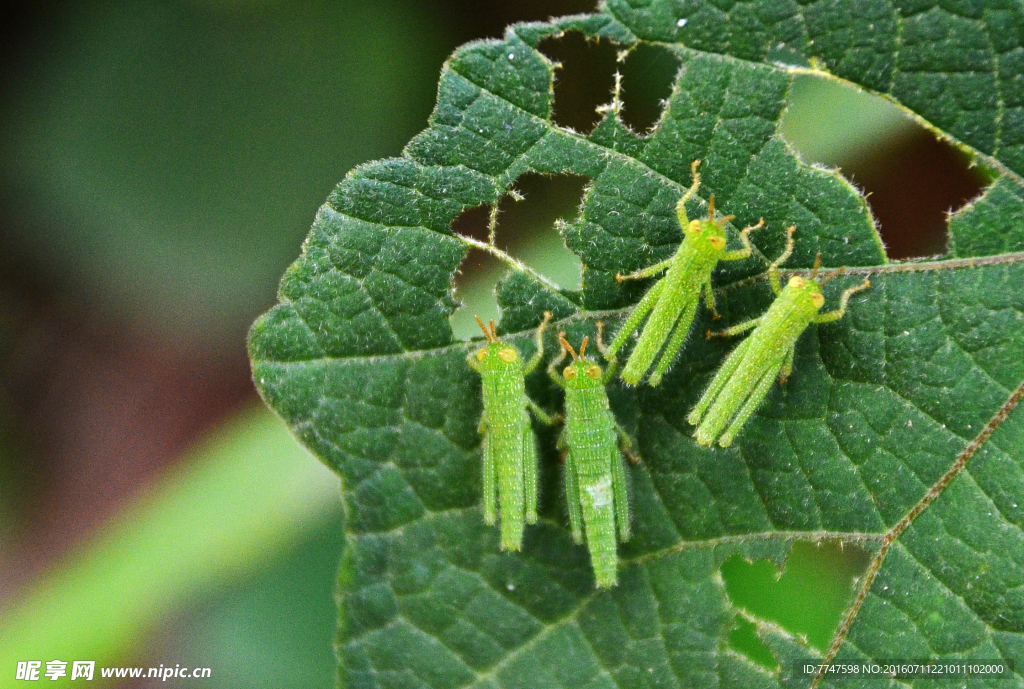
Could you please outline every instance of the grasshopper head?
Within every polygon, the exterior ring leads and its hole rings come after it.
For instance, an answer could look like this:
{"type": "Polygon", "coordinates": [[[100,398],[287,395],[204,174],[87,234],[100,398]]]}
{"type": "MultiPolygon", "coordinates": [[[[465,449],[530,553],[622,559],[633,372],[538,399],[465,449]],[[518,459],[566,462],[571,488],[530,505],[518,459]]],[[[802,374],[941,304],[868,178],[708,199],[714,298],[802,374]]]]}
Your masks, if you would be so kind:
{"type": "Polygon", "coordinates": [[[573,359],[563,370],[563,376],[568,388],[573,390],[602,387],[601,378],[604,371],[598,364],[584,356],[589,337],[583,337],[578,355],[564,337],[564,333],[559,333],[559,339],[563,349],[572,355],[573,359]]]}
{"type": "Polygon", "coordinates": [[[786,285],[785,290],[791,299],[800,306],[816,313],[824,305],[824,297],[821,291],[821,288],[817,280],[810,278],[806,278],[799,276],[792,276],[786,285]]]}
{"type": "Polygon", "coordinates": [[[521,358],[515,348],[498,340],[493,319],[487,326],[477,316],[477,321],[484,333],[488,344],[477,351],[474,355],[480,364],[483,371],[492,371],[496,372],[522,368],[521,358]]]}
{"type": "Polygon", "coordinates": [[[715,218],[714,195],[711,195],[708,205],[709,211],[707,219],[696,220],[690,221],[684,232],[687,237],[698,245],[716,253],[724,252],[726,245],[725,223],[732,219],[733,215],[725,216],[716,220],[715,218]]]}
{"type": "Polygon", "coordinates": [[[811,276],[806,278],[797,275],[790,278],[785,290],[790,293],[791,297],[801,308],[806,308],[808,312],[815,313],[821,309],[825,301],[821,288],[824,283],[842,274],[845,269],[841,268],[822,277],[818,276],[821,260],[821,256],[819,252],[814,263],[811,276]]]}

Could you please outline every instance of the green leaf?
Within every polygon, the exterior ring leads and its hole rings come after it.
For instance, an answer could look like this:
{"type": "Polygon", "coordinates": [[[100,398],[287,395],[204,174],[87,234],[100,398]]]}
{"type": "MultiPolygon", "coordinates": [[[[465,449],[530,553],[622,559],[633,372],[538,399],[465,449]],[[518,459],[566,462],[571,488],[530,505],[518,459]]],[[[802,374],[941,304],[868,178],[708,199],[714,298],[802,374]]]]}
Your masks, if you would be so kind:
{"type": "Polygon", "coordinates": [[[1003,177],[996,182],[980,197],[956,213],[950,220],[950,253],[962,257],[996,255],[1024,250],[1024,192],[1017,180],[1003,177]]]}
{"type": "MultiPolygon", "coordinates": [[[[1024,390],[1024,266],[1021,261],[1024,147],[1024,4],[929,6],[826,2],[802,5],[765,0],[729,5],[672,0],[610,0],[596,13],[512,27],[503,39],[466,44],[445,65],[429,127],[409,143],[402,158],[371,163],[350,173],[320,210],[300,258],[283,278],[279,304],[255,323],[249,341],[257,387],[302,442],[343,478],[348,543],[340,573],[339,652],[342,682],[349,687],[480,687],[808,686],[791,665],[796,658],[995,658],[1024,663],[1024,455],[1024,423],[1014,409],[1024,390]],[[830,304],[843,288],[871,274],[872,289],[856,297],[845,319],[807,332],[799,341],[792,380],[776,388],[730,449],[702,449],[692,440],[686,414],[733,343],[694,337],[659,389],[612,387],[613,411],[636,436],[643,462],[631,468],[634,539],[621,547],[620,585],[596,592],[585,548],[571,544],[551,431],[542,430],[542,522],[528,529],[522,554],[499,552],[497,531],[483,524],[480,511],[479,379],[463,362],[473,345],[452,340],[453,277],[471,241],[448,229],[462,209],[497,202],[525,172],[581,175],[591,179],[577,218],[562,227],[564,240],[583,262],[583,292],[562,290],[526,267],[514,267],[497,291],[507,338],[529,352],[532,329],[547,308],[575,342],[602,317],[613,331],[644,286],[621,287],[613,276],[670,256],[682,237],[673,209],[699,157],[705,186],[687,210],[698,215],[710,193],[740,228],[764,217],[768,228],[753,234],[760,256],[715,273],[725,323],[759,315],[771,300],[763,268],[782,248],[784,226],[797,224],[797,251],[787,268],[809,267],[819,251],[825,265],[851,267],[825,291],[830,304]],[[954,254],[930,262],[888,263],[864,199],[838,173],[801,164],[777,132],[795,72],[832,76],[890,96],[999,173],[994,186],[950,223],[954,254]],[[645,43],[673,53],[683,66],[655,132],[641,137],[620,124],[615,104],[586,137],[551,123],[553,65],[535,48],[542,39],[569,30],[615,41],[623,50],[645,43]],[[719,569],[729,558],[769,559],[781,567],[793,543],[801,541],[858,544],[872,559],[829,649],[816,647],[731,602],[719,569]],[[774,671],[729,648],[729,637],[741,614],[779,664],[774,671]]],[[[534,398],[553,409],[559,400],[539,370],[526,381],[534,398]]]]}

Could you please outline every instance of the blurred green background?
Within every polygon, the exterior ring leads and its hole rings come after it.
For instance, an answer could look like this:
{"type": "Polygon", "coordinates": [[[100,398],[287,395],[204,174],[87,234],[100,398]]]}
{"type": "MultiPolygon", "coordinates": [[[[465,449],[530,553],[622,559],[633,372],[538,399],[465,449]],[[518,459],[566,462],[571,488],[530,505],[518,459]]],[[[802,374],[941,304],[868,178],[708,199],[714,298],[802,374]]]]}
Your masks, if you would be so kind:
{"type": "MultiPolygon", "coordinates": [[[[254,396],[243,342],[249,322],[273,303],[277,279],[296,256],[317,208],[350,167],[394,154],[427,122],[442,62],[457,45],[475,38],[500,36],[507,23],[589,10],[591,1],[456,0],[306,3],[265,0],[195,0],[177,3],[119,1],[92,3],[44,2],[0,11],[0,278],[0,685],[13,685],[17,660],[92,659],[103,665],[212,667],[212,687],[333,687],[334,575],[343,542],[338,480],[299,447],[254,396]]],[[[799,77],[782,132],[807,161],[841,167],[869,196],[892,258],[940,254],[945,248],[945,213],[978,193],[984,181],[963,156],[925,132],[887,102],[820,79],[799,77]]],[[[747,611],[729,639],[735,649],[770,667],[774,660],[754,637],[754,620],[772,620],[824,647],[866,562],[860,549],[829,544],[795,548],[782,574],[767,562],[729,561],[722,571],[730,597],[747,611]]],[[[516,183],[527,199],[501,203],[499,243],[566,287],[579,282],[579,264],[551,226],[576,212],[585,179],[529,176],[516,183]]],[[[569,35],[541,46],[563,65],[556,89],[556,122],[584,132],[596,122],[595,107],[610,100],[616,48],[569,35]]],[[[626,122],[641,131],[655,122],[677,65],[657,50],[642,49],[622,64],[626,122]]],[[[504,269],[475,251],[465,261],[456,289],[466,305],[452,319],[459,337],[474,336],[473,314],[497,316],[493,287],[504,269]]],[[[486,237],[487,209],[476,209],[458,220],[458,231],[486,237]]],[[[152,680],[123,680],[115,686],[156,686],[152,680]]]]}

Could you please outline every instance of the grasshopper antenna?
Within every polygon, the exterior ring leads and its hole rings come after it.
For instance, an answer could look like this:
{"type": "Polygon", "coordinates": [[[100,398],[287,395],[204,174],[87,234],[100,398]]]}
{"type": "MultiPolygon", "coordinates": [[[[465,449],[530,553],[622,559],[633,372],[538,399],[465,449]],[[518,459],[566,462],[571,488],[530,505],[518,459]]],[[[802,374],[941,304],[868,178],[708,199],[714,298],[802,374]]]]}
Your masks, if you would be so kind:
{"type": "Polygon", "coordinates": [[[826,275],[819,280],[819,285],[823,285],[830,280],[840,276],[845,273],[846,267],[844,266],[826,275]]]}
{"type": "Polygon", "coordinates": [[[561,331],[558,335],[559,342],[563,349],[564,350],[570,353],[574,361],[578,361],[579,357],[575,351],[568,342],[565,337],[565,332],[561,331]]]}
{"type": "Polygon", "coordinates": [[[476,321],[483,332],[489,344],[493,344],[497,342],[497,338],[494,329],[494,321],[491,319],[490,326],[490,330],[488,327],[479,316],[475,316],[476,321]]]}

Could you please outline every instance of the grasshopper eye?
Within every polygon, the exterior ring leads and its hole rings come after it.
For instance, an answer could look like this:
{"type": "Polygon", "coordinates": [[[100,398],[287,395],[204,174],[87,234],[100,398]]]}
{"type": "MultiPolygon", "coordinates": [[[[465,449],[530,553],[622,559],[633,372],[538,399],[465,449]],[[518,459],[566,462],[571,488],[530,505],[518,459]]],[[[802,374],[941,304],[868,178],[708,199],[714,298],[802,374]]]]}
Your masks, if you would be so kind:
{"type": "Polygon", "coordinates": [[[787,284],[788,287],[793,288],[803,288],[806,283],[804,279],[799,276],[793,276],[787,284]]]}
{"type": "Polygon", "coordinates": [[[699,220],[693,220],[689,222],[686,231],[688,233],[698,233],[701,229],[701,225],[699,220]]]}
{"type": "Polygon", "coordinates": [[[594,364],[587,368],[585,372],[587,376],[593,379],[599,379],[602,373],[600,366],[594,364]]]}
{"type": "Polygon", "coordinates": [[[577,373],[576,368],[572,366],[568,366],[563,370],[563,375],[566,380],[570,380],[574,379],[577,373]]]}
{"type": "Polygon", "coordinates": [[[503,361],[507,363],[512,363],[518,358],[518,354],[516,350],[510,347],[509,347],[498,350],[498,357],[503,361]]]}
{"type": "Polygon", "coordinates": [[[812,297],[812,302],[815,307],[819,309],[823,306],[825,301],[824,296],[820,293],[815,293],[812,297]]]}
{"type": "Polygon", "coordinates": [[[487,358],[488,353],[486,349],[480,349],[477,353],[476,355],[478,360],[482,362],[483,361],[487,358]]]}
{"type": "Polygon", "coordinates": [[[709,244],[716,250],[721,250],[725,248],[726,242],[726,238],[718,236],[713,236],[708,239],[709,244]]]}

